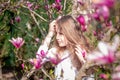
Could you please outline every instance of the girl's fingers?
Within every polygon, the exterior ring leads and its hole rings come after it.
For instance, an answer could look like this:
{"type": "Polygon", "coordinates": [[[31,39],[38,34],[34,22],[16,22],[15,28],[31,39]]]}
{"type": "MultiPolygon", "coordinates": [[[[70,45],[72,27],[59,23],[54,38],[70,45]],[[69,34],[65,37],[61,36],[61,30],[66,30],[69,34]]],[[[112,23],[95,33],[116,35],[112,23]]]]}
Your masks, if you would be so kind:
{"type": "Polygon", "coordinates": [[[81,53],[82,51],[82,50],[80,45],[76,45],[76,50],[81,53]]]}
{"type": "Polygon", "coordinates": [[[79,45],[77,45],[75,49],[75,52],[78,57],[81,61],[85,61],[83,55],[82,56],[82,51],[83,51],[79,45]]]}

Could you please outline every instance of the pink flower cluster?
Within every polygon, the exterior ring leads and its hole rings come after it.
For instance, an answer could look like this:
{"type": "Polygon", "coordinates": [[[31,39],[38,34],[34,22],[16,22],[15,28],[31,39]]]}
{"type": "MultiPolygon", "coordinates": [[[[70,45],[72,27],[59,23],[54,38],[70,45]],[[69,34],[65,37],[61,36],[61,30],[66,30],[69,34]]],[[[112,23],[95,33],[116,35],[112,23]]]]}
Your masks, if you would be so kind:
{"type": "MultiPolygon", "coordinates": [[[[110,26],[106,24],[108,24],[112,23],[107,20],[109,20],[110,12],[110,8],[114,6],[115,0],[93,0],[92,7],[91,6],[92,13],[89,13],[89,12],[85,14],[82,14],[82,13],[76,18],[78,22],[79,22],[81,27],[81,31],[85,32],[87,29],[87,23],[92,20],[98,21],[101,22],[99,21],[104,21],[106,25],[106,26],[110,26]],[[85,16],[87,16],[88,20],[86,20],[85,16]]],[[[85,4],[83,0],[77,0],[78,2],[79,3],[84,6],[84,4],[85,4]]]]}
{"type": "Polygon", "coordinates": [[[56,54],[56,57],[47,57],[47,52],[46,52],[43,50],[41,50],[40,53],[38,53],[36,54],[37,58],[31,59],[29,60],[32,65],[37,69],[40,69],[43,64],[47,61],[49,61],[53,64],[57,65],[60,61],[63,61],[61,60],[60,60],[58,56],[56,54]]]}

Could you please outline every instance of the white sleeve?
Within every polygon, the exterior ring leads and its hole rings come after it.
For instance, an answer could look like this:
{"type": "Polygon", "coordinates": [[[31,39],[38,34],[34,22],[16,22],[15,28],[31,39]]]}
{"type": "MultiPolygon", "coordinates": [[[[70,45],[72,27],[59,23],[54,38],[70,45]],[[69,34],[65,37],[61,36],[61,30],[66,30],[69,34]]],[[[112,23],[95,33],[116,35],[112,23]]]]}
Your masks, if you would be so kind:
{"type": "Polygon", "coordinates": [[[54,48],[48,49],[48,46],[46,45],[41,45],[38,50],[37,53],[36,58],[39,58],[39,54],[40,56],[41,54],[42,49],[46,55],[47,58],[54,58],[56,53],[56,48],[54,48]]]}
{"type": "Polygon", "coordinates": [[[36,57],[37,58],[39,58],[38,54],[39,55],[41,55],[41,52],[43,49],[44,53],[47,53],[48,49],[48,46],[46,45],[40,45],[40,46],[36,54],[37,54],[36,57]]]}

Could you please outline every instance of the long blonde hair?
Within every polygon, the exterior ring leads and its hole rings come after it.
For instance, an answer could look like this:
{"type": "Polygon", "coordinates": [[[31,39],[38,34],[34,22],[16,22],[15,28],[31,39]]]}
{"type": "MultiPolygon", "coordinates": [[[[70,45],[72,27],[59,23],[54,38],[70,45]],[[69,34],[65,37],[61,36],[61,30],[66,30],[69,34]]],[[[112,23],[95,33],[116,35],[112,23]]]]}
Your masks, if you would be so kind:
{"type": "Polygon", "coordinates": [[[85,45],[86,44],[83,37],[79,34],[79,29],[77,28],[81,26],[78,26],[76,21],[74,20],[72,16],[68,15],[67,16],[63,16],[59,19],[57,21],[58,28],[60,31],[61,32],[62,32],[67,39],[68,41],[68,46],[67,46],[63,48],[59,47],[57,41],[55,41],[55,44],[58,50],[58,52],[61,51],[63,51],[65,48],[69,50],[70,52],[72,62],[74,66],[78,69],[80,69],[81,65],[81,63],[78,58],[76,54],[75,55],[75,50],[74,50],[76,46],[77,45],[81,45],[81,48],[87,49],[85,45]]]}

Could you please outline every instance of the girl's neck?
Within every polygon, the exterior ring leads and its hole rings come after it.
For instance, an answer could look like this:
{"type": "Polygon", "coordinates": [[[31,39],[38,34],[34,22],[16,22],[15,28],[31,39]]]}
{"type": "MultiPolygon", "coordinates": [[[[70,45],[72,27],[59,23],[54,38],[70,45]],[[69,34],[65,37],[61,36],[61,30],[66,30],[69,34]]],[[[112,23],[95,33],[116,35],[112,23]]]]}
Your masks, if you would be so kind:
{"type": "Polygon", "coordinates": [[[65,51],[60,51],[58,55],[60,59],[61,59],[69,55],[69,51],[67,50],[63,50],[65,51]]]}

